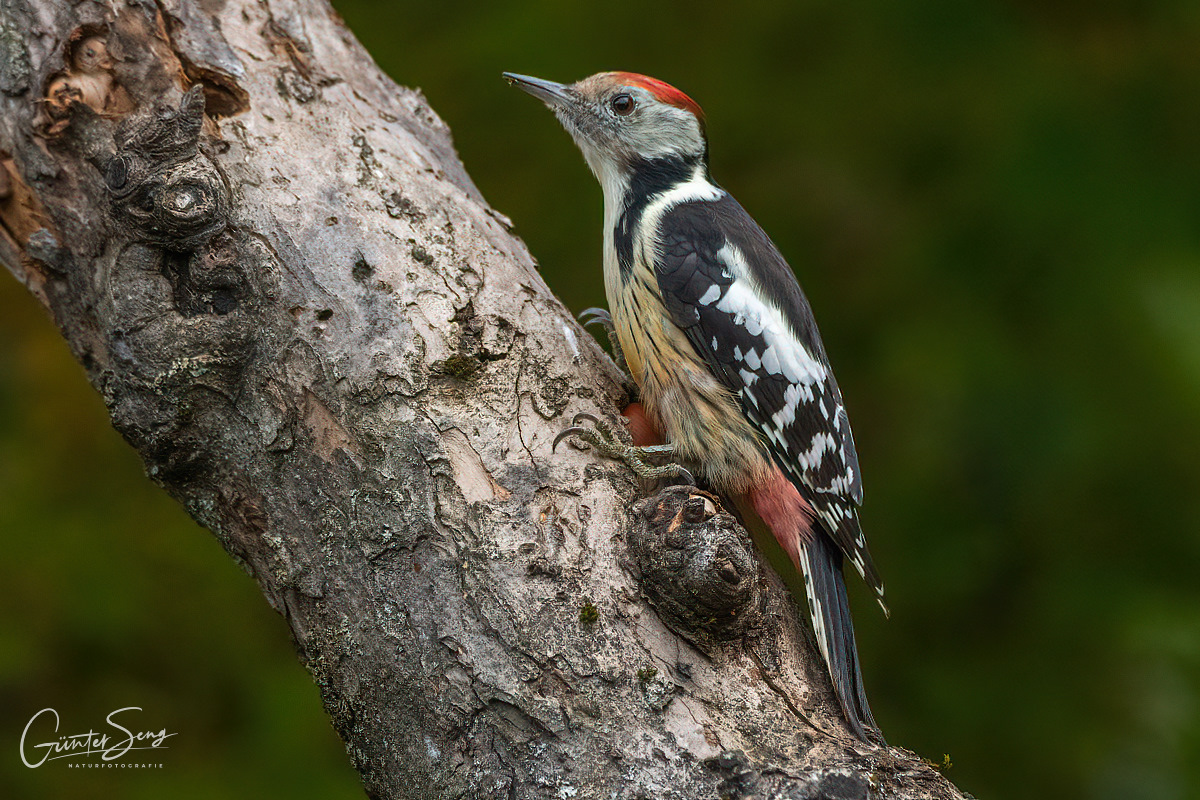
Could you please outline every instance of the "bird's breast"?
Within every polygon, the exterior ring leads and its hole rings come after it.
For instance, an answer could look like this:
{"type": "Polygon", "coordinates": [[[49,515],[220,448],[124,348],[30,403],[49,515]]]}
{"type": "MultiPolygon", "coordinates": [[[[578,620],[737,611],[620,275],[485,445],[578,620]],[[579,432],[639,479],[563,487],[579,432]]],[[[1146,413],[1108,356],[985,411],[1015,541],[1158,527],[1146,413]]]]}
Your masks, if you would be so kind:
{"type": "Polygon", "coordinates": [[[771,471],[771,463],[757,429],[749,423],[733,395],[721,385],[679,327],[672,320],[662,300],[654,273],[644,258],[634,258],[633,269],[622,272],[606,262],[606,287],[616,335],[633,379],[638,386],[647,417],[678,450],[680,456],[699,465],[702,473],[719,490],[740,494],[771,471]]]}

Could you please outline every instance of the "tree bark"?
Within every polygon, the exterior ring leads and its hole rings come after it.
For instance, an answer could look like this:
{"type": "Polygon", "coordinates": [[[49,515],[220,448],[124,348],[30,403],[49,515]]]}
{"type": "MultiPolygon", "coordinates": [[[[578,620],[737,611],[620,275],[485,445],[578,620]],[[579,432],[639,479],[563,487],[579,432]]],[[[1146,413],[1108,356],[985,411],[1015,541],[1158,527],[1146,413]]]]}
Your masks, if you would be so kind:
{"type": "Polygon", "coordinates": [[[457,159],[447,129],[417,92],[399,87],[380,72],[324,0],[113,0],[109,4],[46,0],[0,0],[0,260],[47,307],[149,475],[212,532],[284,617],[370,796],[380,798],[961,797],[937,772],[905,750],[867,748],[847,735],[819,658],[791,598],[720,501],[695,489],[672,487],[646,498],[624,467],[551,442],[577,411],[614,421],[624,395],[620,374],[542,282],[525,247],[484,201],[457,159]]]}

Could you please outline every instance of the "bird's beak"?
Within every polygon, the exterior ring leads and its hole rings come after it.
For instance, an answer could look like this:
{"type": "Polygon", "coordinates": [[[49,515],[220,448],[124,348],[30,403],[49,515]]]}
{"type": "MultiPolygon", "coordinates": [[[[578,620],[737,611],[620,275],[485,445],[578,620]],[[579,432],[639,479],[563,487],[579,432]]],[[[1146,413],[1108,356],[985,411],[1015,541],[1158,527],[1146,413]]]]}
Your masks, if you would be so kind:
{"type": "Polygon", "coordinates": [[[610,132],[605,131],[601,120],[584,96],[575,87],[522,75],[507,72],[502,75],[510,84],[541,100],[554,112],[556,117],[582,150],[585,158],[594,171],[599,168],[599,153],[612,150],[614,146],[610,132]]]}
{"type": "Polygon", "coordinates": [[[569,108],[577,105],[577,100],[568,90],[568,86],[550,81],[513,73],[506,72],[502,75],[510,84],[516,86],[531,95],[543,101],[551,108],[569,108]]]}

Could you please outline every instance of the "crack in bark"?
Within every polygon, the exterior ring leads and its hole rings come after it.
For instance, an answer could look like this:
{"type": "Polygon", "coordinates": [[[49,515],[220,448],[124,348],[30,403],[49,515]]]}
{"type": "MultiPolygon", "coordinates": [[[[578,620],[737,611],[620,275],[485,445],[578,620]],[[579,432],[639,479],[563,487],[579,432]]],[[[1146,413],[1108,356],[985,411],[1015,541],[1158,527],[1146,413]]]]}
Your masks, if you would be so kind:
{"type": "Polygon", "coordinates": [[[526,364],[526,360],[523,352],[518,368],[514,383],[514,395],[516,399],[515,410],[515,418],[519,440],[528,458],[537,479],[542,481],[542,473],[537,461],[525,440],[523,431],[522,418],[522,398],[529,396],[532,405],[532,397],[530,393],[522,394],[520,387],[522,375],[526,364]]]}
{"type": "Polygon", "coordinates": [[[824,736],[835,738],[836,734],[831,731],[826,730],[817,725],[804,714],[795,704],[789,695],[774,681],[758,656],[751,647],[746,647],[746,653],[755,664],[761,679],[783,702],[792,713],[800,720],[824,736]]]}

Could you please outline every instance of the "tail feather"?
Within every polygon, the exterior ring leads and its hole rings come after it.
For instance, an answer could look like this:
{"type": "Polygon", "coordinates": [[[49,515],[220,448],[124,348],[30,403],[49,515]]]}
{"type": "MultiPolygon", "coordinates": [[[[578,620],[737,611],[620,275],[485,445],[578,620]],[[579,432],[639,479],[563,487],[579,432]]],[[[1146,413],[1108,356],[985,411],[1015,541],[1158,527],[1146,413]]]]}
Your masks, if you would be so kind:
{"type": "Polygon", "coordinates": [[[820,651],[827,665],[836,694],[852,731],[862,740],[884,742],[883,737],[871,713],[865,692],[842,569],[843,555],[823,531],[814,531],[814,535],[800,547],[798,562],[804,576],[814,631],[820,651]]]}

